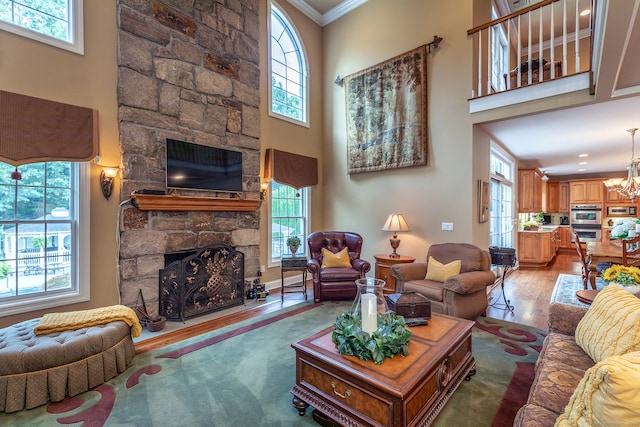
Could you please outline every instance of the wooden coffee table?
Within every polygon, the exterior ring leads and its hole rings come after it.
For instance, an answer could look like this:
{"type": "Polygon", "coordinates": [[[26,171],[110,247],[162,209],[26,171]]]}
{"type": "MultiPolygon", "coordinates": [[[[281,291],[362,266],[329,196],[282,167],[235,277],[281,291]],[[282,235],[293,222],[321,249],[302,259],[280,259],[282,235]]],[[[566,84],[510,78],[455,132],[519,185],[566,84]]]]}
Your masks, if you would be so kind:
{"type": "Polygon", "coordinates": [[[338,353],[336,346],[331,340],[332,326],[292,345],[296,352],[296,383],[291,392],[294,396],[293,404],[303,416],[308,406],[315,407],[314,418],[328,420],[336,425],[361,426],[403,426],[430,425],[462,381],[475,373],[475,361],[472,355],[471,329],[475,322],[442,315],[433,314],[428,325],[413,327],[408,356],[404,357],[400,355],[385,359],[384,363],[376,365],[371,361],[363,361],[353,356],[344,356],[338,353]]]}

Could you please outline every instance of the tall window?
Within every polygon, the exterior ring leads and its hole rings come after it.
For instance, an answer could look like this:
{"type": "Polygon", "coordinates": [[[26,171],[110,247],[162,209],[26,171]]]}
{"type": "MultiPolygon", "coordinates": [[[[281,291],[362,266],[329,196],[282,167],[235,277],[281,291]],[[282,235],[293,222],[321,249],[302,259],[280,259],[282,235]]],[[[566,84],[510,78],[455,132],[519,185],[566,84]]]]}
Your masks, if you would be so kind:
{"type": "Polygon", "coordinates": [[[278,264],[282,255],[291,255],[290,250],[286,242],[289,237],[296,236],[300,238],[301,244],[297,253],[306,254],[308,250],[306,243],[306,237],[308,233],[308,189],[306,188],[299,190],[283,184],[280,184],[272,180],[270,185],[271,191],[271,209],[270,216],[271,220],[270,229],[271,240],[270,251],[270,264],[274,265],[278,264]]]}
{"type": "Polygon", "coordinates": [[[494,246],[514,248],[514,234],[513,230],[514,218],[514,193],[513,189],[514,173],[514,162],[507,153],[492,144],[490,156],[490,173],[491,177],[490,192],[490,245],[494,246]]]}
{"type": "Polygon", "coordinates": [[[83,0],[0,0],[0,29],[41,42],[78,53],[83,55],[83,0]]]}
{"type": "Polygon", "coordinates": [[[15,179],[14,167],[0,162],[0,315],[6,315],[88,300],[88,225],[80,226],[79,219],[83,213],[88,219],[88,189],[79,183],[86,180],[87,165],[67,162],[47,162],[20,166],[21,179],[15,179]],[[78,270],[83,264],[83,271],[78,270]]]}
{"type": "MultiPolygon", "coordinates": [[[[506,35],[503,27],[504,23],[492,26],[491,33],[492,53],[491,76],[492,86],[494,91],[501,91],[506,90],[506,84],[503,77],[508,71],[508,45],[506,35]]],[[[495,6],[492,6],[492,20],[498,19],[499,17],[495,6]]]]}
{"type": "Polygon", "coordinates": [[[270,114],[296,123],[308,124],[307,112],[308,98],[306,62],[303,46],[294,27],[283,11],[271,2],[270,36],[271,34],[270,55],[271,59],[270,64],[271,87],[270,96],[270,114]]]}

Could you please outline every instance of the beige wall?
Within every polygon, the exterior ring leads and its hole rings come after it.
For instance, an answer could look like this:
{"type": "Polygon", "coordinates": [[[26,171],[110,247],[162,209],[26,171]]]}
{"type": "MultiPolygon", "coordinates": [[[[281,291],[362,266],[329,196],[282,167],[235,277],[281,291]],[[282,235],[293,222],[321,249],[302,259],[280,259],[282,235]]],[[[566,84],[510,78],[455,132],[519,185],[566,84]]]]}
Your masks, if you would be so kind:
{"type": "Polygon", "coordinates": [[[394,212],[403,213],[411,228],[410,232],[401,234],[399,253],[424,259],[430,244],[444,242],[470,242],[484,247],[488,246],[488,223],[479,224],[477,220],[476,199],[477,178],[488,179],[488,146],[485,142],[476,148],[473,143],[472,124],[468,110],[467,99],[470,93],[472,44],[466,37],[466,30],[472,27],[472,2],[456,2],[413,0],[392,1],[371,0],[325,28],[324,40],[325,60],[325,122],[324,147],[325,228],[359,231],[364,237],[364,258],[373,261],[373,254],[390,252],[389,233],[380,230],[387,216],[394,212]],[[439,48],[432,51],[428,58],[428,80],[429,166],[417,167],[347,176],[344,89],[331,83],[337,75],[348,75],[429,42],[436,33],[444,39],[439,48]],[[454,222],[454,232],[441,231],[441,222],[454,222]]]}
{"type": "MultiPolygon", "coordinates": [[[[309,127],[304,127],[268,116],[268,106],[270,82],[268,71],[268,56],[267,21],[268,0],[262,0],[260,17],[261,29],[260,47],[261,51],[261,143],[262,159],[267,148],[276,148],[298,154],[318,158],[319,162],[319,185],[310,189],[311,198],[310,231],[322,229],[324,223],[323,192],[324,185],[323,170],[323,92],[325,85],[323,75],[322,28],[284,0],[275,2],[283,9],[294,24],[302,41],[307,56],[309,91],[309,127]]],[[[261,207],[261,265],[267,265],[269,235],[268,199],[261,207]]],[[[280,280],[280,271],[278,267],[268,268],[262,279],[264,281],[280,280]]]]}
{"type": "MultiPolygon", "coordinates": [[[[99,132],[102,163],[108,165],[118,165],[120,157],[118,139],[116,88],[116,35],[115,2],[99,1],[84,1],[85,52],[83,56],[4,32],[0,37],[0,89],[70,104],[93,108],[99,110],[99,132]]],[[[90,172],[91,204],[91,300],[86,303],[60,307],[56,310],[72,310],[85,309],[118,303],[118,294],[116,284],[116,250],[115,233],[118,205],[117,189],[109,201],[105,200],[100,190],[98,179],[100,168],[91,164],[90,172]]],[[[33,312],[15,316],[0,317],[0,327],[22,320],[42,315],[42,312],[33,312]]]]}

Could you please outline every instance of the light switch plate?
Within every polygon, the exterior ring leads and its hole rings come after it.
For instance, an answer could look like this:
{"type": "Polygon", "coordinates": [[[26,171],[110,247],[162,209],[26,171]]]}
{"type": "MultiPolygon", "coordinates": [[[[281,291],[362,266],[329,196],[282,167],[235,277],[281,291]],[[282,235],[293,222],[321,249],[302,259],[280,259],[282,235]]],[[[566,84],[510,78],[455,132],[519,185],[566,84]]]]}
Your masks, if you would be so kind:
{"type": "Polygon", "coordinates": [[[453,223],[449,222],[443,222],[442,225],[442,230],[445,231],[453,231],[453,223]]]}

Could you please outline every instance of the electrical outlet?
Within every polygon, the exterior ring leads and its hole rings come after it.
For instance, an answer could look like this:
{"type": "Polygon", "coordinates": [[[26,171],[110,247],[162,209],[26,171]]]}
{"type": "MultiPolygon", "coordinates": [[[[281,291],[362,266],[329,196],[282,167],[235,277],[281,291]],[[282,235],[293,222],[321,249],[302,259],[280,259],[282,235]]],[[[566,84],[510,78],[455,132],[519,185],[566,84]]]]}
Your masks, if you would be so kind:
{"type": "Polygon", "coordinates": [[[266,270],[265,265],[261,265],[260,267],[260,271],[261,273],[265,273],[266,270]]]}
{"type": "Polygon", "coordinates": [[[449,222],[443,222],[442,225],[442,230],[445,231],[453,231],[453,223],[449,222]]]}

